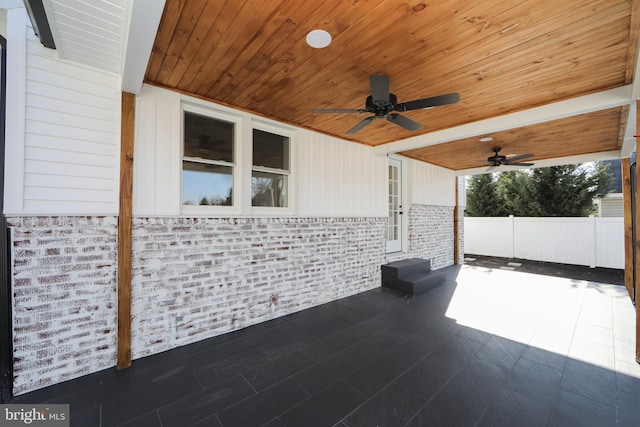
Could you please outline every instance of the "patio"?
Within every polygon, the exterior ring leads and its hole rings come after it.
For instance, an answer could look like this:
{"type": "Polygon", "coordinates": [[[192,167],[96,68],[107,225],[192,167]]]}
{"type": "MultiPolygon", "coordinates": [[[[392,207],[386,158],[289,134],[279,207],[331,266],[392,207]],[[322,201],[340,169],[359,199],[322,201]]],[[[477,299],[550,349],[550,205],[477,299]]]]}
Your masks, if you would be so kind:
{"type": "Polygon", "coordinates": [[[72,425],[79,426],[298,426],[469,426],[633,426],[640,417],[640,367],[634,362],[635,312],[623,286],[464,265],[449,268],[447,283],[412,301],[380,288],[252,327],[139,360],[125,371],[108,370],[17,397],[13,403],[70,403],[72,425]]]}

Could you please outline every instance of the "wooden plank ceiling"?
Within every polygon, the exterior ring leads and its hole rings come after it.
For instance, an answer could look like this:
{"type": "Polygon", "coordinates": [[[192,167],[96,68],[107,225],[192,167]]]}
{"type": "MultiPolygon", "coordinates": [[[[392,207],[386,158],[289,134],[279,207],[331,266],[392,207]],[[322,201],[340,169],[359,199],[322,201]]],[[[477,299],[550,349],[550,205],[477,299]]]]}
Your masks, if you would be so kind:
{"type": "MultiPolygon", "coordinates": [[[[505,0],[467,1],[414,0],[396,1],[338,0],[316,1],[278,0],[250,1],[192,0],[167,0],[145,78],[147,83],[171,89],[348,140],[374,146],[630,84],[633,79],[637,48],[638,0],[547,0],[525,1],[505,0]],[[375,74],[388,75],[399,102],[454,92],[462,97],[458,104],[401,113],[424,126],[414,133],[384,120],[376,120],[353,136],[345,133],[367,115],[356,114],[311,114],[311,108],[363,108],[370,91],[368,76],[375,74]],[[304,42],[307,32],[321,28],[332,34],[333,44],[323,49],[313,49],[304,42]]],[[[497,133],[491,143],[480,143],[476,137],[409,151],[411,157],[456,170],[482,166],[497,143],[505,148],[501,154],[535,154],[538,159],[620,149],[620,128],[625,124],[626,110],[618,108],[497,133]]]]}

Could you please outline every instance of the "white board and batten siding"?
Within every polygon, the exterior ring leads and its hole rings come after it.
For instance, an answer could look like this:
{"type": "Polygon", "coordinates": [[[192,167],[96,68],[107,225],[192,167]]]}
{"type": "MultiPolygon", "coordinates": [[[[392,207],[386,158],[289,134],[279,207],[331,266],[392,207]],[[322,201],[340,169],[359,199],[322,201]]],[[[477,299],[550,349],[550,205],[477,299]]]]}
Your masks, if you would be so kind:
{"type": "Polygon", "coordinates": [[[597,217],[579,218],[535,218],[513,217],[483,218],[466,217],[464,222],[465,238],[465,252],[469,254],[526,259],[530,260],[621,269],[624,268],[624,227],[623,218],[601,218],[597,217]]]}
{"type": "Polygon", "coordinates": [[[10,11],[8,26],[10,60],[6,86],[24,88],[12,97],[18,104],[8,109],[7,126],[7,144],[12,147],[7,150],[8,182],[13,183],[6,188],[5,215],[56,214],[118,214],[120,120],[120,79],[118,75],[59,59],[55,50],[44,48],[35,36],[23,11],[10,11]],[[12,48],[23,49],[23,52],[12,52],[12,48]]]}
{"type": "Polygon", "coordinates": [[[387,157],[373,155],[370,147],[342,140],[306,130],[300,129],[298,135],[298,203],[300,216],[387,216],[387,157]]]}
{"type": "MultiPolygon", "coordinates": [[[[386,216],[387,157],[374,155],[370,147],[305,130],[291,127],[290,131],[296,136],[292,140],[292,199],[293,209],[286,214],[304,217],[326,217],[386,216]]],[[[281,127],[285,125],[240,111],[195,99],[162,89],[144,85],[137,99],[136,114],[136,143],[134,149],[134,199],[133,210],[135,216],[182,216],[180,202],[181,180],[181,127],[182,103],[197,104],[202,107],[236,117],[238,125],[249,130],[254,122],[267,123],[281,127]]],[[[250,210],[240,214],[254,216],[250,210]]],[[[213,212],[210,216],[224,216],[213,212]]],[[[246,129],[242,134],[247,135],[246,129]]]]}
{"type": "Polygon", "coordinates": [[[133,211],[135,215],[143,216],[166,215],[178,215],[180,203],[180,183],[181,175],[180,142],[181,115],[180,94],[144,85],[137,99],[136,110],[136,130],[134,152],[133,211]]]}
{"type": "Polygon", "coordinates": [[[458,179],[453,170],[451,170],[419,161],[411,160],[409,174],[410,172],[410,198],[409,202],[412,204],[437,206],[455,206],[455,188],[458,183],[458,179]]]}

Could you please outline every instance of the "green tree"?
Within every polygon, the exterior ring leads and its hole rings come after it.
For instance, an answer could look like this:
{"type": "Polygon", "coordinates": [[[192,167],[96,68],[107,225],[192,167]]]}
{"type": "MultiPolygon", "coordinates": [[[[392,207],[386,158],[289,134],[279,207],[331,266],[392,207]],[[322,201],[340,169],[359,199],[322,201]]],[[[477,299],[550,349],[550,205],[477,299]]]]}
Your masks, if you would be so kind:
{"type": "Polygon", "coordinates": [[[501,216],[501,206],[498,200],[497,186],[493,174],[472,175],[467,182],[468,187],[467,192],[467,202],[465,212],[465,216],[480,217],[486,217],[501,216]]]}
{"type": "Polygon", "coordinates": [[[532,193],[529,170],[516,170],[500,173],[497,180],[498,194],[498,203],[501,207],[500,211],[502,216],[507,216],[511,215],[518,216],[530,216],[532,193]]]}
{"type": "Polygon", "coordinates": [[[594,198],[606,194],[607,188],[611,185],[613,178],[608,171],[608,166],[597,162],[591,165],[566,165],[535,169],[531,172],[531,180],[532,200],[530,216],[549,217],[557,216],[572,217],[587,216],[595,211],[594,198]]]}
{"type": "Polygon", "coordinates": [[[467,210],[469,216],[499,216],[574,217],[587,216],[595,212],[594,198],[606,194],[613,180],[612,176],[608,171],[608,166],[599,162],[585,164],[557,166],[527,170],[510,171],[501,173],[496,182],[493,178],[471,178],[467,194],[467,210]],[[493,198],[487,196],[493,191],[493,198]]]}

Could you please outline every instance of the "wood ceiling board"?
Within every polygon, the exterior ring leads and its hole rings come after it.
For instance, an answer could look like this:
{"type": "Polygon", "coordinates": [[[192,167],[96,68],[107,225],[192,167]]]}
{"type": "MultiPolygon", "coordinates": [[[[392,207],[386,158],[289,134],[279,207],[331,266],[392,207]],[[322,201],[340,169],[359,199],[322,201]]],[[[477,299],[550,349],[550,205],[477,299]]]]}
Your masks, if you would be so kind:
{"type": "Polygon", "coordinates": [[[481,142],[478,137],[471,137],[451,142],[420,148],[399,153],[405,156],[450,169],[457,170],[470,169],[484,166],[494,147],[502,147],[500,155],[513,155],[535,154],[525,162],[554,158],[574,156],[584,154],[620,150],[620,141],[619,136],[622,107],[610,109],[533,125],[491,133],[482,136],[493,137],[491,141],[481,142]]]}
{"type": "Polygon", "coordinates": [[[157,75],[162,64],[165,55],[169,47],[174,32],[183,9],[186,3],[186,0],[165,1],[165,6],[158,29],[150,58],[148,64],[145,78],[152,81],[156,79],[157,75]]]}
{"type": "MultiPolygon", "coordinates": [[[[304,16],[291,18],[284,20],[288,25],[284,28],[278,28],[279,34],[274,34],[267,45],[263,46],[263,56],[254,57],[250,59],[246,66],[244,60],[234,64],[235,68],[226,75],[243,82],[245,89],[242,93],[233,93],[231,86],[225,86],[223,81],[216,87],[211,88],[210,96],[220,99],[233,96],[237,103],[247,102],[252,103],[268,100],[272,105],[279,105],[276,95],[281,87],[285,87],[294,77],[295,71],[304,67],[314,70],[321,71],[326,60],[318,60],[318,56],[309,55],[310,51],[321,54],[326,51],[313,49],[306,45],[305,38],[308,30],[300,26],[299,22],[327,22],[322,28],[335,35],[342,27],[349,28],[349,23],[341,23],[332,19],[332,16],[341,17],[347,16],[354,21],[358,21],[365,13],[364,8],[354,9],[350,2],[327,2],[324,7],[304,11],[304,16]],[[281,82],[276,86],[270,86],[264,82],[281,82]],[[302,64],[301,59],[309,58],[306,64],[302,64]]],[[[304,81],[298,81],[297,90],[304,87],[304,81]]],[[[291,96],[291,92],[287,92],[287,97],[291,96]]]]}
{"type": "Polygon", "coordinates": [[[636,49],[630,24],[637,21],[637,2],[604,0],[596,1],[458,1],[350,1],[302,2],[291,0],[260,2],[188,2],[168,0],[146,76],[147,82],[337,137],[375,146],[621,86],[628,82],[630,52],[636,49]],[[370,91],[367,77],[372,74],[385,74],[391,78],[391,89],[400,102],[452,92],[461,93],[461,102],[455,105],[402,113],[424,126],[413,133],[384,120],[376,120],[357,134],[346,136],[346,131],[367,116],[355,114],[311,114],[311,108],[362,108],[370,91]],[[327,29],[333,35],[333,43],[325,49],[312,49],[304,43],[306,32],[317,28],[327,29]]]}

